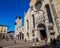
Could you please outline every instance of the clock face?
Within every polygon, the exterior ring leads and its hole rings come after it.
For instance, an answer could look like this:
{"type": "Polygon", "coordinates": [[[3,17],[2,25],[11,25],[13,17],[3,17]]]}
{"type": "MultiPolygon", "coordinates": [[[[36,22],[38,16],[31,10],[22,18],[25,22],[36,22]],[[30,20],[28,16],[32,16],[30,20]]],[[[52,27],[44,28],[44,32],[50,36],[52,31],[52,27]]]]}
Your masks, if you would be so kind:
{"type": "Polygon", "coordinates": [[[35,10],[39,11],[42,5],[42,0],[41,2],[40,0],[36,2],[35,6],[35,10]]]}

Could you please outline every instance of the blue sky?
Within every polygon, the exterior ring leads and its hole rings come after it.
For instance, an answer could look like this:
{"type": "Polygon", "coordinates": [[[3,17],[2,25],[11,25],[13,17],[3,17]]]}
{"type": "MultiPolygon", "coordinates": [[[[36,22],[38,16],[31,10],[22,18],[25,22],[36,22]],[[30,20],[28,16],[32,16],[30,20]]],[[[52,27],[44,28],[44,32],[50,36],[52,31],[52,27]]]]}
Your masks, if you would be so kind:
{"type": "Polygon", "coordinates": [[[29,0],[0,0],[0,24],[6,25],[9,26],[8,31],[13,30],[14,30],[15,17],[18,16],[22,17],[23,19],[24,17],[24,12],[28,10],[29,4],[29,0]]]}

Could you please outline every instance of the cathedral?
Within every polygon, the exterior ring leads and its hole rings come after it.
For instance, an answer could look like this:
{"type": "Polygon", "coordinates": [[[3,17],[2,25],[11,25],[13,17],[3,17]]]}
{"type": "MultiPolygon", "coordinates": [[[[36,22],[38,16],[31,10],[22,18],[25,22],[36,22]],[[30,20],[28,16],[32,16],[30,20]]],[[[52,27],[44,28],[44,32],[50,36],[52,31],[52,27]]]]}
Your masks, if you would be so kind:
{"type": "Polygon", "coordinates": [[[36,42],[38,40],[39,41],[46,40],[47,38],[47,42],[50,42],[50,38],[51,39],[55,38],[56,39],[59,34],[60,36],[60,19],[59,21],[60,17],[60,8],[59,4],[60,6],[60,1],[58,0],[30,0],[30,2],[29,6],[30,6],[28,10],[26,10],[28,11],[24,13],[24,26],[22,26],[22,18],[17,16],[16,18],[15,25],[15,35],[18,36],[19,39],[21,40],[25,40],[26,39],[27,40],[36,42]]]}

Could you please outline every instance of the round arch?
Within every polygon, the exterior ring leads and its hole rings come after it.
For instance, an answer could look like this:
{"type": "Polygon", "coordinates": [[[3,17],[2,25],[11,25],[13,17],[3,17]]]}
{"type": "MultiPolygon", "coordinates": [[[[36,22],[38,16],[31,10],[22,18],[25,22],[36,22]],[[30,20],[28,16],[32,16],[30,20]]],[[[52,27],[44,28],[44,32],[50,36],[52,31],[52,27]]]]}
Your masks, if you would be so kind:
{"type": "Polygon", "coordinates": [[[46,28],[44,24],[42,23],[41,23],[37,25],[37,28],[46,28]]]}
{"type": "Polygon", "coordinates": [[[46,33],[46,29],[45,24],[41,23],[37,25],[37,28],[41,29],[40,30],[39,31],[39,35],[41,39],[41,40],[45,40],[47,37],[46,33]],[[42,29],[40,28],[44,28],[42,29]]]}

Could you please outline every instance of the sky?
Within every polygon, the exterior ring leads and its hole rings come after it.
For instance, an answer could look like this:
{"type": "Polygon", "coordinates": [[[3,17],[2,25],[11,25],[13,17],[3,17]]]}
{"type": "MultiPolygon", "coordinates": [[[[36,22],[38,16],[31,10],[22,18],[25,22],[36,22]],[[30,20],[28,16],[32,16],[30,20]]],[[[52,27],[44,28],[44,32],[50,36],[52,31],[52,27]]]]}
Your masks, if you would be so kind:
{"type": "Polygon", "coordinates": [[[2,24],[8,26],[9,26],[8,29],[8,31],[11,31],[15,29],[14,26],[15,21],[16,17],[17,16],[18,16],[22,17],[23,21],[22,25],[23,23],[24,25],[24,12],[26,12],[28,10],[29,6],[29,0],[0,0],[0,24],[2,24]]]}

